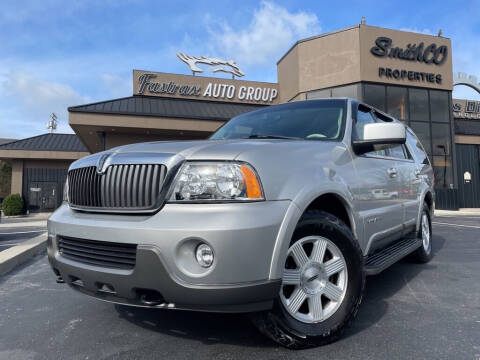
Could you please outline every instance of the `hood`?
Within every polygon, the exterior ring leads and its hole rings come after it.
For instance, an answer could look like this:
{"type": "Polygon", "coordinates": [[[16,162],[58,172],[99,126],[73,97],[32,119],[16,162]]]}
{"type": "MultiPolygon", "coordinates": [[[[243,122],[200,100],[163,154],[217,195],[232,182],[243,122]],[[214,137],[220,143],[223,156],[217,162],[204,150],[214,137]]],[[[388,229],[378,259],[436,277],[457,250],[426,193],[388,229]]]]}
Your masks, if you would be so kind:
{"type": "Polygon", "coordinates": [[[105,165],[114,164],[139,163],[162,163],[168,166],[183,160],[235,160],[239,158],[241,154],[247,152],[251,155],[257,153],[262,154],[268,149],[274,153],[278,151],[294,151],[294,149],[304,149],[316,144],[317,149],[324,142],[318,141],[286,140],[280,139],[235,139],[233,140],[210,140],[188,141],[165,141],[141,143],[133,144],[122,146],[88,156],[76,161],[71,165],[70,169],[91,166],[96,166],[106,158],[105,165]]]}

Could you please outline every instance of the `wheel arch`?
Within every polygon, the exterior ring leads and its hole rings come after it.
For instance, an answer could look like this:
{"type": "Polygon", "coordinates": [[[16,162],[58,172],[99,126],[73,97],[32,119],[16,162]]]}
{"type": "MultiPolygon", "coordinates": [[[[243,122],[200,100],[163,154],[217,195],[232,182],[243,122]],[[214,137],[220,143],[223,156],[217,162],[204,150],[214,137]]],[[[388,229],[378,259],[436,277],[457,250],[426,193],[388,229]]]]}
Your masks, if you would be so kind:
{"type": "Polygon", "coordinates": [[[346,196],[337,191],[326,191],[300,200],[293,201],[285,217],[277,236],[276,242],[272,258],[270,270],[270,279],[276,279],[281,277],[283,266],[288,248],[295,229],[303,214],[312,209],[322,210],[331,214],[337,217],[345,223],[353,233],[354,237],[358,240],[357,227],[358,220],[355,218],[352,203],[346,196]]]}

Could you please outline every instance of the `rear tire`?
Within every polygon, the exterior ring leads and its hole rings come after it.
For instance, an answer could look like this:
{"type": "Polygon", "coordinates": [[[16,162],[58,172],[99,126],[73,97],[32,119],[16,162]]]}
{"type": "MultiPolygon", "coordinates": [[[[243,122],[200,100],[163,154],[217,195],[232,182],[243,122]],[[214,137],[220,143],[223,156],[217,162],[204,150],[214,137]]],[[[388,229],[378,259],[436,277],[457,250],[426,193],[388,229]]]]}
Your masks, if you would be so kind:
{"type": "Polygon", "coordinates": [[[291,349],[302,349],[327,344],[337,340],[356,315],[363,296],[365,280],[362,252],[350,229],[339,219],[328,213],[316,210],[309,210],[301,217],[293,235],[285,265],[281,291],[274,303],[272,310],[253,315],[253,321],[260,331],[278,344],[291,349]]]}
{"type": "Polygon", "coordinates": [[[420,223],[420,228],[417,234],[418,238],[422,240],[422,246],[412,253],[412,257],[415,262],[422,263],[426,263],[430,261],[433,256],[432,245],[432,232],[430,212],[428,205],[424,202],[420,223]]]}

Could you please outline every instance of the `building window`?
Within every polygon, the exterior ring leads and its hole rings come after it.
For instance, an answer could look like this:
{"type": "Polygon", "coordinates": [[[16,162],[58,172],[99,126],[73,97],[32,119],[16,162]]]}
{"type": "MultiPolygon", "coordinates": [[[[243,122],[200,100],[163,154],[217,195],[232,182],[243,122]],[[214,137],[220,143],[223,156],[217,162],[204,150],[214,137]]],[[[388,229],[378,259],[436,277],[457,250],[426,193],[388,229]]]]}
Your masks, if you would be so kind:
{"type": "Polygon", "coordinates": [[[387,112],[391,115],[400,120],[408,120],[407,95],[407,89],[402,87],[387,86],[387,112]]]}
{"type": "Polygon", "coordinates": [[[413,130],[416,135],[419,139],[424,148],[427,153],[428,154],[432,154],[431,145],[431,143],[430,124],[426,122],[412,122],[414,121],[410,122],[410,126],[413,130]]]}
{"type": "Polygon", "coordinates": [[[449,106],[449,99],[448,92],[444,91],[430,90],[430,101],[431,121],[438,122],[449,122],[450,115],[449,106]]]}
{"type": "Polygon", "coordinates": [[[428,94],[427,90],[421,89],[409,89],[410,120],[429,121],[429,111],[428,94]]]}
{"type": "Polygon", "coordinates": [[[451,138],[450,131],[450,124],[432,123],[432,135],[433,155],[451,155],[450,146],[450,142],[451,138]]]}
{"type": "Polygon", "coordinates": [[[332,97],[347,97],[359,100],[360,98],[361,100],[361,89],[360,84],[354,84],[352,85],[342,86],[340,87],[332,88],[332,97]]]}
{"type": "Polygon", "coordinates": [[[435,188],[449,188],[453,187],[453,174],[451,157],[447,156],[433,156],[433,163],[435,182],[435,188]]]}
{"type": "Polygon", "coordinates": [[[368,104],[380,110],[385,111],[385,86],[381,85],[364,84],[364,97],[363,101],[368,104]]]}

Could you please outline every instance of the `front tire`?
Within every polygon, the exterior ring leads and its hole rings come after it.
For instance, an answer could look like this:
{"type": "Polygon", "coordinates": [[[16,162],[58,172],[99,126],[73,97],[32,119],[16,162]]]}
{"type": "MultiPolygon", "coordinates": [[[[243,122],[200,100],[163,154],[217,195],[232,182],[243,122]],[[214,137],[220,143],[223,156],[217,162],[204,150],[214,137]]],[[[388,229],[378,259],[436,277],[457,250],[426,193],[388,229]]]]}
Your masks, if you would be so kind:
{"type": "Polygon", "coordinates": [[[254,322],[260,331],[282,346],[294,349],[306,348],[330,343],[338,339],[343,331],[355,317],[363,295],[365,279],[362,253],[357,242],[349,228],[339,219],[328,213],[316,210],[309,210],[303,215],[296,228],[292,238],[284,268],[281,291],[273,306],[272,310],[254,315],[254,322]]]}

